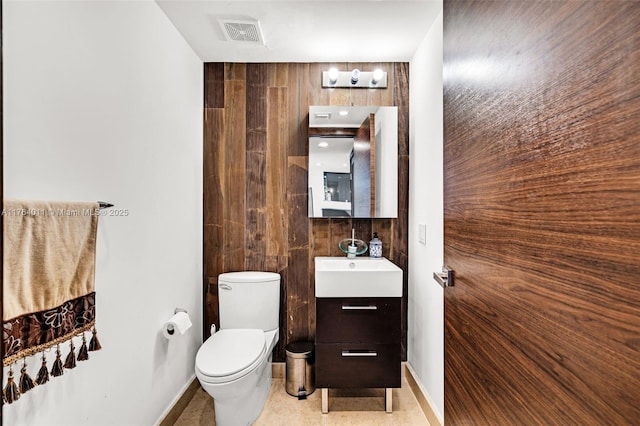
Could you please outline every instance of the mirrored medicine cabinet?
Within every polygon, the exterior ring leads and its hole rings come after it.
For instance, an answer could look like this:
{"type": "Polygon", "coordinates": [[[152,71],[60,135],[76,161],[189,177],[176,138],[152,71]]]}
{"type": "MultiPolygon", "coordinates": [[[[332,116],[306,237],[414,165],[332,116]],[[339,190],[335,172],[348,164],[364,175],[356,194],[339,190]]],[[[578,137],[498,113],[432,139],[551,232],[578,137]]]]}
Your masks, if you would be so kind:
{"type": "Polygon", "coordinates": [[[397,107],[391,106],[310,106],[309,111],[309,186],[308,193],[309,217],[396,218],[398,206],[398,181],[397,166],[398,154],[397,107]]]}

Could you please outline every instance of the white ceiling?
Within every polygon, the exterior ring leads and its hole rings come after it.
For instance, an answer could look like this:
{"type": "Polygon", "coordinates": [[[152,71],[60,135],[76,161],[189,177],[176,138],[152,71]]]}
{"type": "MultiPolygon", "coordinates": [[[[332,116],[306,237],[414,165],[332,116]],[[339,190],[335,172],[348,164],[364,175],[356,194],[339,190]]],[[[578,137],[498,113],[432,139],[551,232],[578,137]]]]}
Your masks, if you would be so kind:
{"type": "Polygon", "coordinates": [[[156,2],[185,39],[204,62],[402,62],[409,61],[442,8],[442,0],[333,1],[317,0],[264,1],[226,0],[156,0],[156,2]],[[220,17],[258,20],[264,35],[266,46],[226,41],[218,21],[220,17]]]}

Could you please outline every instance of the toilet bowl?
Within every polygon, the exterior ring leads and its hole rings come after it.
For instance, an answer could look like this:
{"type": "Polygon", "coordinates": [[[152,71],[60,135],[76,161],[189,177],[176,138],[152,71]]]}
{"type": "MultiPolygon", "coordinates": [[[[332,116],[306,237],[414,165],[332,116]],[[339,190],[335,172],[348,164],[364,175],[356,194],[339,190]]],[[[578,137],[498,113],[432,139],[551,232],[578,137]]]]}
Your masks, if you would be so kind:
{"type": "Polygon", "coordinates": [[[278,321],[279,311],[279,294],[280,276],[274,273],[246,272],[221,274],[218,280],[221,329],[206,340],[198,351],[195,362],[196,375],[203,389],[214,399],[216,426],[242,426],[251,425],[258,417],[265,403],[272,381],[272,351],[279,339],[278,321]]]}
{"type": "Polygon", "coordinates": [[[278,330],[266,332],[259,329],[229,329],[220,331],[207,339],[196,355],[196,375],[202,387],[214,400],[217,426],[243,426],[252,424],[258,417],[264,405],[271,385],[272,373],[272,351],[278,340],[278,330]]]}

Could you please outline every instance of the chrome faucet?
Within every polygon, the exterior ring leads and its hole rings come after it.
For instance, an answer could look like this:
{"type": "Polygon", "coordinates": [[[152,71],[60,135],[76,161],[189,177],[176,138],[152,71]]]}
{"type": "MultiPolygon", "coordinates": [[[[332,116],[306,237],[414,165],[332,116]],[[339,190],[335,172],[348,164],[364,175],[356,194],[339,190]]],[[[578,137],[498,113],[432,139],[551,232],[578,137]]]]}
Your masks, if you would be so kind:
{"type": "Polygon", "coordinates": [[[346,238],[340,241],[338,245],[341,250],[346,254],[348,258],[356,258],[357,255],[362,254],[368,249],[367,244],[363,241],[355,238],[355,229],[352,229],[352,233],[351,238],[346,238]]]}
{"type": "Polygon", "coordinates": [[[349,244],[348,243],[348,248],[347,257],[350,258],[356,258],[357,248],[355,237],[355,229],[352,228],[351,240],[349,244]]]}

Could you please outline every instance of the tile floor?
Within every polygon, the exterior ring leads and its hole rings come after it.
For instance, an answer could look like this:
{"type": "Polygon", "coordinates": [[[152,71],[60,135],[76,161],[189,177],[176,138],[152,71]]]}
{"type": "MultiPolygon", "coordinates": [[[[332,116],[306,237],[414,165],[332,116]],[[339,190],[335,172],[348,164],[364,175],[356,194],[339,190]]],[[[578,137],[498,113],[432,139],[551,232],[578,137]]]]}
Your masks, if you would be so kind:
{"type": "MultiPolygon", "coordinates": [[[[407,380],[402,377],[402,388],[393,389],[393,413],[387,414],[384,410],[384,389],[329,390],[329,414],[321,414],[321,391],[317,390],[305,400],[299,400],[285,392],[284,379],[274,378],[267,401],[260,416],[254,425],[263,426],[360,425],[374,426],[378,425],[413,426],[428,426],[429,424],[409,386],[407,380]]],[[[213,403],[210,396],[200,388],[176,422],[175,426],[208,426],[215,425],[213,403]]]]}

